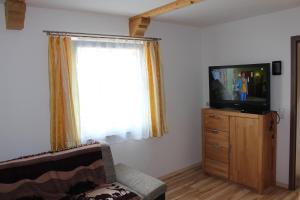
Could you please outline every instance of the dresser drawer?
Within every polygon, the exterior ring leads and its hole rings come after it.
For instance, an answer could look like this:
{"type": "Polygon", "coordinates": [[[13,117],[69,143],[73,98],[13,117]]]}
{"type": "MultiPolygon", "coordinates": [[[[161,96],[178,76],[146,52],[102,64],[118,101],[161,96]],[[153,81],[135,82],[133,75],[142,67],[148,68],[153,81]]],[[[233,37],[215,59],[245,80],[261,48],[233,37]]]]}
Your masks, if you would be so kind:
{"type": "Polygon", "coordinates": [[[208,174],[219,176],[224,178],[228,178],[229,171],[229,167],[228,164],[213,160],[207,159],[205,161],[205,167],[204,165],[205,172],[210,173],[208,174]]]}
{"type": "Polygon", "coordinates": [[[209,113],[205,113],[204,118],[204,127],[207,129],[223,131],[228,131],[229,129],[229,117],[224,115],[218,114],[209,113]]]}
{"type": "Polygon", "coordinates": [[[223,143],[221,144],[217,143],[211,144],[206,143],[205,146],[205,156],[207,159],[219,161],[225,163],[229,163],[228,147],[228,143],[225,147],[223,143]]]}
{"type": "Polygon", "coordinates": [[[229,143],[229,133],[227,132],[221,131],[214,129],[205,129],[204,131],[205,139],[206,141],[204,142],[212,143],[219,142],[223,142],[227,144],[229,143]]]}

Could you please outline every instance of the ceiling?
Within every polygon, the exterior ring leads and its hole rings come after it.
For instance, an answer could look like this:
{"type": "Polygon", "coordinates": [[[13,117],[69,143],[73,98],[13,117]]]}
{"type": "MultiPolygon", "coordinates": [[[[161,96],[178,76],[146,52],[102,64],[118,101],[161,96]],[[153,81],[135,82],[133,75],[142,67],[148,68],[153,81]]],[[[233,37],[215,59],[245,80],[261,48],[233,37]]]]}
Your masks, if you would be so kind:
{"type": "MultiPolygon", "coordinates": [[[[155,20],[160,21],[191,25],[201,27],[218,24],[269,13],[282,10],[300,6],[300,0],[204,0],[204,2],[188,7],[181,9],[156,17],[155,20]]],[[[52,8],[102,13],[125,16],[132,16],[162,5],[172,2],[172,0],[26,0],[27,4],[34,7],[52,8]]]]}

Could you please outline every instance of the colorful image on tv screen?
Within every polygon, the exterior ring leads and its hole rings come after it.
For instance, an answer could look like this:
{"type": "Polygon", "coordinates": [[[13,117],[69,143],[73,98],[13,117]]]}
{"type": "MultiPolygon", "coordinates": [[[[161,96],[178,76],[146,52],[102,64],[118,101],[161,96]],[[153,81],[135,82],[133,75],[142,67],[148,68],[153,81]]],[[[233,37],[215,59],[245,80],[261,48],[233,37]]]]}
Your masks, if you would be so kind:
{"type": "Polygon", "coordinates": [[[232,68],[214,69],[210,70],[210,93],[212,99],[217,100],[231,100],[244,102],[247,101],[262,102],[266,101],[267,93],[267,77],[265,73],[264,68],[256,67],[251,67],[247,68],[243,67],[244,68],[232,68]]]}

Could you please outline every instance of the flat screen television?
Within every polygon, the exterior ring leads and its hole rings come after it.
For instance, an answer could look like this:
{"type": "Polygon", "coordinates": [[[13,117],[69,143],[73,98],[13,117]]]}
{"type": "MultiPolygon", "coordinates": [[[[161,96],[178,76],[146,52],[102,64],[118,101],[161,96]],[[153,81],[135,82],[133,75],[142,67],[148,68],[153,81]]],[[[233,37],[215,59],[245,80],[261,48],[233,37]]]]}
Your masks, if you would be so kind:
{"type": "Polygon", "coordinates": [[[241,110],[242,112],[257,113],[265,113],[270,111],[270,63],[263,63],[261,64],[249,64],[243,65],[221,66],[213,66],[209,67],[209,83],[210,103],[210,107],[217,108],[229,108],[241,110]]]}

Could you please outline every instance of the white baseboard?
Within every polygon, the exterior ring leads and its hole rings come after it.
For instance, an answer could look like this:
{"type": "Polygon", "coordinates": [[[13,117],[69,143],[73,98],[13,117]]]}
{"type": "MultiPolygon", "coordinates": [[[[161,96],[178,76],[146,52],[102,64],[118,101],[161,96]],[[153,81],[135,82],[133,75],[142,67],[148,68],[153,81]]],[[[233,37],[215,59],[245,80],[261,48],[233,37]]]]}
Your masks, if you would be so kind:
{"type": "Polygon", "coordinates": [[[189,170],[194,168],[201,167],[201,162],[199,162],[194,164],[193,164],[184,168],[177,170],[167,174],[160,177],[159,178],[160,180],[164,180],[169,178],[175,175],[189,170]]]}
{"type": "Polygon", "coordinates": [[[283,183],[279,182],[276,182],[276,186],[286,189],[288,189],[288,184],[283,183]]]}

